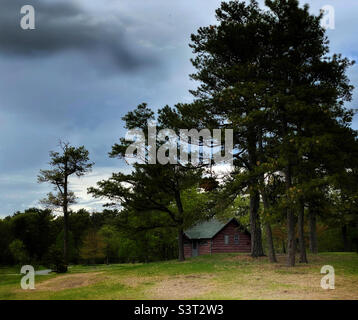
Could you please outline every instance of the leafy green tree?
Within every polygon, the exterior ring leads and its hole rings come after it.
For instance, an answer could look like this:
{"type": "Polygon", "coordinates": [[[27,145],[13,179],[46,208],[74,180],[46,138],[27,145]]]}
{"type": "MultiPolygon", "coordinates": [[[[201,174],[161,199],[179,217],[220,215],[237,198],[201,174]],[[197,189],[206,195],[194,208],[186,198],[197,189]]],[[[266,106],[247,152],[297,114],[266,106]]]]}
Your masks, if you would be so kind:
{"type": "Polygon", "coordinates": [[[0,264],[6,265],[7,264],[9,265],[12,261],[12,256],[9,249],[9,246],[13,238],[13,233],[12,235],[9,219],[9,217],[4,219],[0,219],[0,235],[1,233],[0,242],[0,264]]]}
{"type": "MultiPolygon", "coordinates": [[[[74,239],[73,234],[71,230],[68,231],[67,240],[67,249],[68,263],[66,263],[66,265],[71,262],[78,262],[79,250],[82,243],[82,240],[78,247],[77,247],[75,242],[74,239]]],[[[64,241],[64,231],[65,230],[61,229],[56,238],[55,243],[54,243],[57,249],[61,250],[62,254],[63,254],[64,249],[63,245],[64,241]]]]}
{"type": "Polygon", "coordinates": [[[49,247],[54,241],[56,237],[56,231],[53,224],[54,217],[50,210],[43,210],[35,208],[31,208],[22,212],[18,212],[13,215],[9,222],[13,238],[21,240],[23,242],[32,261],[41,262],[49,247]]]}
{"type": "Polygon", "coordinates": [[[38,182],[42,183],[46,182],[52,184],[57,192],[56,196],[49,192],[47,199],[43,201],[56,207],[61,207],[63,212],[64,224],[64,258],[65,264],[68,264],[68,234],[69,230],[68,215],[69,215],[68,210],[69,205],[74,202],[74,194],[69,189],[69,177],[73,175],[80,177],[84,175],[91,170],[93,163],[89,162],[89,152],[82,146],[77,148],[72,146],[66,142],[60,142],[60,146],[61,152],[51,151],[50,156],[51,160],[49,164],[53,168],[49,170],[40,170],[40,173],[38,177],[38,182]]]}
{"type": "Polygon", "coordinates": [[[9,248],[10,251],[15,261],[16,262],[20,264],[24,264],[29,261],[29,257],[23,242],[20,240],[18,239],[16,239],[10,243],[9,248]]]}
{"type": "MultiPolygon", "coordinates": [[[[356,168],[352,168],[346,171],[345,175],[338,176],[338,178],[334,184],[330,185],[330,191],[327,197],[327,208],[325,218],[326,223],[333,228],[340,227],[344,251],[349,251],[353,248],[352,243],[356,240],[357,234],[356,234],[358,210],[358,178],[356,168]]],[[[351,157],[354,157],[353,153],[351,157]]]]}
{"type": "Polygon", "coordinates": [[[111,258],[112,259],[117,259],[118,257],[120,245],[120,235],[118,231],[115,226],[109,225],[104,225],[99,231],[99,235],[102,237],[105,244],[106,259],[106,263],[109,264],[111,258]]]}
{"type": "Polygon", "coordinates": [[[80,253],[81,258],[90,262],[93,263],[98,259],[103,259],[106,255],[106,244],[102,236],[94,230],[89,230],[85,236],[83,240],[83,243],[81,248],[80,253]]]}

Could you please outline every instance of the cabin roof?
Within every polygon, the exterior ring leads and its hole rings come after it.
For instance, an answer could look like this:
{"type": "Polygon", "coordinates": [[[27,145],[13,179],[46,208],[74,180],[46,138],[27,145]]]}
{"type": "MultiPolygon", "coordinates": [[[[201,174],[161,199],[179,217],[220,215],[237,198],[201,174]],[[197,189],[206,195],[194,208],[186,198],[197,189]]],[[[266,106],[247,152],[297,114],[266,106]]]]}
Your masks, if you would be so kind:
{"type": "Polygon", "coordinates": [[[219,232],[228,224],[233,220],[237,222],[235,218],[230,219],[225,222],[220,221],[214,218],[213,219],[206,221],[205,221],[198,223],[192,227],[184,231],[184,234],[190,239],[208,239],[212,238],[219,232]]]}

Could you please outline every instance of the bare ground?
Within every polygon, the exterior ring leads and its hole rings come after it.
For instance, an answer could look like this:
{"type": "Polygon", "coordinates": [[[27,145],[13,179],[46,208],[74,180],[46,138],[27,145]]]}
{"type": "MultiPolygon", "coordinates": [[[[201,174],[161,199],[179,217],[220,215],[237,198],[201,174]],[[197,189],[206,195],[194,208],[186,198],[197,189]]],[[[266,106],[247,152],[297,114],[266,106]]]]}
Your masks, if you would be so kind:
{"type": "Polygon", "coordinates": [[[206,274],[194,275],[188,275],[178,276],[162,279],[159,283],[149,290],[147,292],[148,296],[152,299],[162,300],[167,299],[171,300],[190,299],[197,297],[215,290],[215,283],[212,281],[214,277],[213,275],[206,274]]]}
{"type": "Polygon", "coordinates": [[[87,273],[71,274],[67,275],[59,276],[55,278],[44,281],[36,285],[36,290],[43,291],[59,291],[67,289],[83,287],[91,285],[104,280],[102,276],[103,272],[96,272],[94,273],[87,273]]]}

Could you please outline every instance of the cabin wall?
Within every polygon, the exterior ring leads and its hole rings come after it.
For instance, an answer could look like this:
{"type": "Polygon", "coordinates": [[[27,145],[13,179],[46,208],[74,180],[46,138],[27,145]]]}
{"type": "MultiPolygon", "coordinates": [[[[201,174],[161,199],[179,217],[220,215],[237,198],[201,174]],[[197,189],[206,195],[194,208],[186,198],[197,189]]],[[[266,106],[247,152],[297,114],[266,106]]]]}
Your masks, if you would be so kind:
{"type": "MultiPolygon", "coordinates": [[[[198,255],[209,254],[211,253],[211,239],[203,239],[199,240],[195,240],[197,241],[198,249],[198,255]]],[[[184,244],[184,254],[185,258],[191,257],[192,255],[192,240],[186,238],[184,244]]]]}
{"type": "Polygon", "coordinates": [[[203,239],[199,241],[199,247],[198,245],[199,250],[198,254],[201,255],[206,254],[210,254],[211,252],[211,239],[203,239]]]}
{"type": "Polygon", "coordinates": [[[234,222],[230,222],[227,226],[222,229],[213,239],[212,248],[212,253],[219,253],[242,252],[251,252],[251,242],[250,235],[247,234],[238,230],[237,226],[234,222]],[[234,238],[235,233],[239,235],[239,243],[235,245],[234,238]],[[225,235],[229,235],[229,243],[225,245],[225,235]]]}

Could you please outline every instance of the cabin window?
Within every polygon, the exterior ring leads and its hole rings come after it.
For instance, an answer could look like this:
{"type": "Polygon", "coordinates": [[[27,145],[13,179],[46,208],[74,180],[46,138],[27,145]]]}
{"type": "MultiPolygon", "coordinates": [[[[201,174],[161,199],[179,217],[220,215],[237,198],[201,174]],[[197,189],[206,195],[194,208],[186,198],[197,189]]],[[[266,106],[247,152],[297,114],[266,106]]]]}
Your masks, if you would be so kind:
{"type": "Polygon", "coordinates": [[[239,244],[239,236],[240,235],[236,234],[234,236],[234,242],[235,244],[239,244]]]}
{"type": "Polygon", "coordinates": [[[201,240],[200,243],[200,245],[204,246],[207,245],[207,241],[205,240],[201,240]]]}
{"type": "Polygon", "coordinates": [[[224,237],[225,245],[228,245],[229,243],[229,235],[225,235],[224,237]]]}

